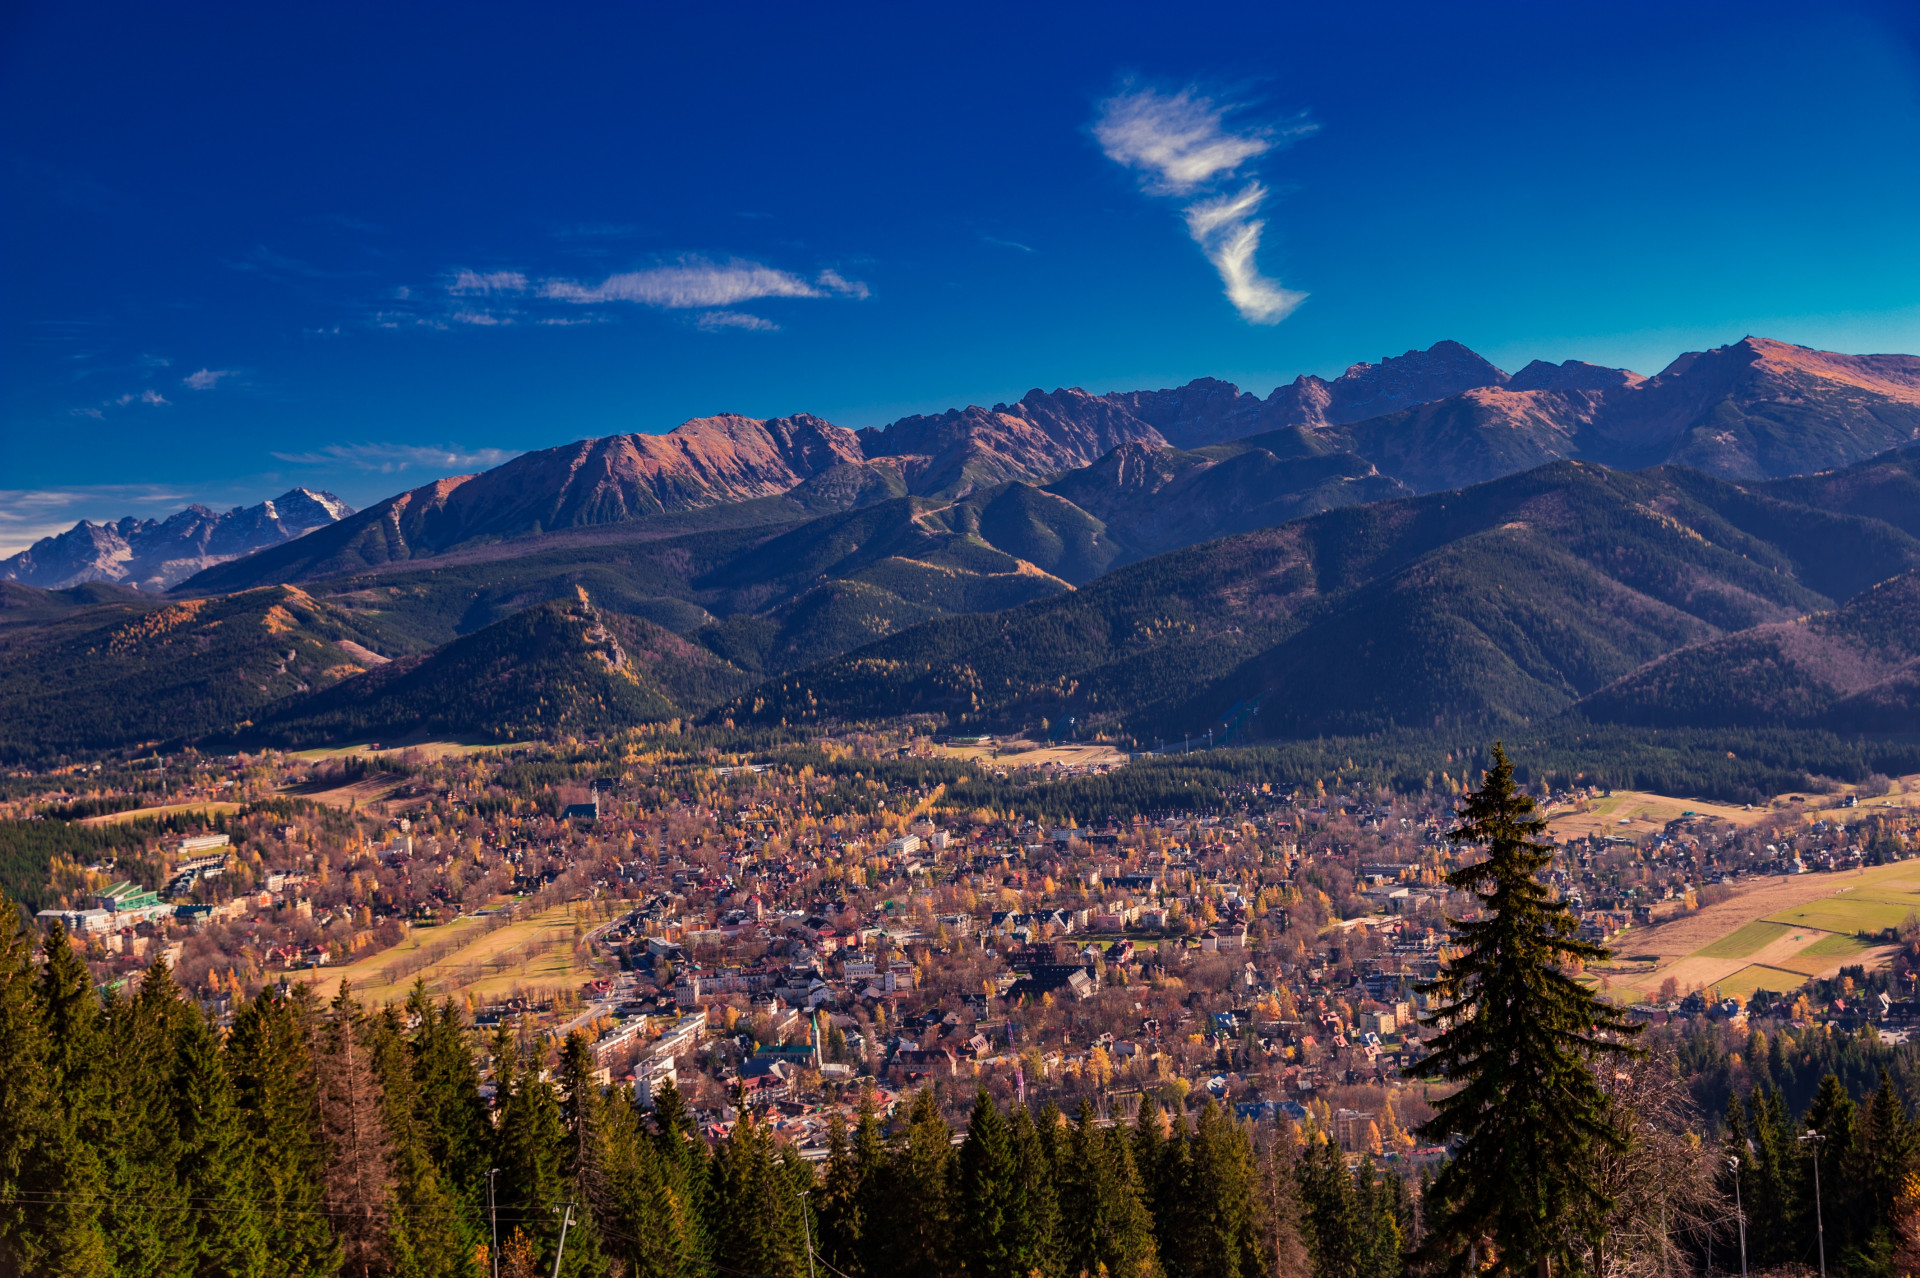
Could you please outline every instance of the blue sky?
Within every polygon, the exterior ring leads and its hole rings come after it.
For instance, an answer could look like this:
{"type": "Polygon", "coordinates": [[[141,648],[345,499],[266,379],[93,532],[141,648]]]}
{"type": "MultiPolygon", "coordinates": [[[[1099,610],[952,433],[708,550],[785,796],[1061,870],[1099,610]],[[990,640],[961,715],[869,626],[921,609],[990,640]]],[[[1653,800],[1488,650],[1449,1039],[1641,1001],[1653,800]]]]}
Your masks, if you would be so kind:
{"type": "Polygon", "coordinates": [[[1104,391],[1221,376],[1252,390],[1454,337],[1512,370],[1533,357],[1586,359],[1653,372],[1680,351],[1760,334],[1847,351],[1920,350],[1920,20],[1913,5],[1409,5],[804,7],[21,4],[0,15],[0,553],[74,519],[256,501],[298,483],[330,488],[356,504],[530,449],[596,434],[665,430],[694,414],[811,412],[851,427],[1068,384],[1104,391]]]}

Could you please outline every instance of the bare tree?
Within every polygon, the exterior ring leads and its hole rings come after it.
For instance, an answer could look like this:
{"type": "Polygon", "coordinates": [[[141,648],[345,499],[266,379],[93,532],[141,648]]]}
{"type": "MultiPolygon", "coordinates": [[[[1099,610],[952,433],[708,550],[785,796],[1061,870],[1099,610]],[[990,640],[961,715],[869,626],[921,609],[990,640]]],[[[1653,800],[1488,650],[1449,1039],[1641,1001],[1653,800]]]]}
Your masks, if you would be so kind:
{"type": "Polygon", "coordinates": [[[344,1272],[366,1278],[383,1268],[388,1248],[393,1187],[390,1144],[384,1123],[382,1089],[367,1042],[367,1025],[343,980],[317,1063],[323,1127],[328,1146],[327,1205],[345,1257],[344,1272]]]}
{"type": "Polygon", "coordinates": [[[1692,1272],[1687,1241],[1701,1238],[1731,1212],[1714,1177],[1716,1150],[1700,1137],[1700,1117],[1691,1100],[1670,1047],[1653,1043],[1644,1056],[1598,1062],[1594,1068],[1629,1145],[1618,1153],[1599,1146],[1591,1170],[1597,1188],[1613,1202],[1598,1243],[1590,1244],[1588,1267],[1599,1278],[1679,1278],[1692,1272]]]}

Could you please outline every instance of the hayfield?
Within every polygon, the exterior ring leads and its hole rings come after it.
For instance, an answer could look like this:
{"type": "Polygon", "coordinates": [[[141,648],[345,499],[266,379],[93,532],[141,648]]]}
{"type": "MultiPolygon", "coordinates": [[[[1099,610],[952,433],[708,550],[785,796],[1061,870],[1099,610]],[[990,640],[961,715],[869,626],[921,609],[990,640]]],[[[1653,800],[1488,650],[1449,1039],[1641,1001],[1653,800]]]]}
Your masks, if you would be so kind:
{"type": "Polygon", "coordinates": [[[571,902],[550,907],[531,917],[503,923],[470,914],[444,926],[412,928],[403,943],[375,955],[339,966],[289,973],[291,979],[308,982],[323,999],[332,1000],[342,979],[349,980],[361,1001],[382,1004],[404,999],[416,980],[423,980],[434,994],[469,993],[481,998],[504,996],[517,988],[535,989],[579,986],[597,974],[574,954],[574,928],[589,930],[607,917],[604,907],[588,902],[571,902]]]}

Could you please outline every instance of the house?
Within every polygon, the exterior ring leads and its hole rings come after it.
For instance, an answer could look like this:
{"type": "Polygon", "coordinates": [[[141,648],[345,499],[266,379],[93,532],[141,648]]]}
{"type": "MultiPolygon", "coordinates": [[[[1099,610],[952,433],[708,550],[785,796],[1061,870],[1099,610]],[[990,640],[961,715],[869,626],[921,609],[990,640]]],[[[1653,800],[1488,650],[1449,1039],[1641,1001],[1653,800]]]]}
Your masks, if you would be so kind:
{"type": "Polygon", "coordinates": [[[600,797],[595,793],[585,802],[568,805],[560,814],[560,820],[571,821],[577,820],[592,823],[598,821],[600,797]]]}
{"type": "Polygon", "coordinates": [[[1015,1000],[1052,994],[1055,998],[1070,997],[1083,1001],[1092,998],[1097,991],[1096,983],[1082,966],[1064,964],[1035,964],[1008,990],[1007,997],[1015,1000]]]}

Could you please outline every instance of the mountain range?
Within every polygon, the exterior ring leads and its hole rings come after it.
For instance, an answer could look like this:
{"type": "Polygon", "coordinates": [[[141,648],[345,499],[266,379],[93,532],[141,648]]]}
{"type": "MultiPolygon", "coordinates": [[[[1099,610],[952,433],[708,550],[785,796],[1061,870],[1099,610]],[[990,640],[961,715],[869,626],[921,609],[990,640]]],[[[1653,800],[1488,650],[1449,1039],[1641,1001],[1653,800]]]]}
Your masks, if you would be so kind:
{"type": "Polygon", "coordinates": [[[64,533],[41,539],[25,550],[0,561],[0,579],[48,589],[64,589],[90,582],[116,582],[149,592],[166,590],[205,569],[289,541],[354,514],[354,509],[330,493],[298,488],[257,505],[218,513],[198,503],[162,520],[126,518],[105,524],[82,520],[64,533]]]}
{"type": "MultiPolygon", "coordinates": [[[[1867,647],[1852,610],[1920,561],[1920,358],[1842,355],[1751,338],[1679,358],[1654,377],[1572,361],[1505,372],[1453,341],[1279,387],[1264,399],[1208,378],[1171,390],[1093,394],[1068,388],[852,432],[813,417],[700,417],[662,435],[617,435],[524,454],[488,472],[432,482],[187,578],[170,606],[143,596],[0,589],[0,707],[38,687],[85,704],[118,705],[144,677],[182,705],[176,736],[291,742],[416,732],[543,733],[667,717],[824,724],[922,713],[995,730],[1048,723],[1136,739],[1194,730],[1252,739],[1583,716],[1616,723],[1703,722],[1709,685],[1748,661],[1745,635],[1821,690],[1802,713],[1766,703],[1742,720],[1863,731],[1907,731],[1915,682],[1897,644],[1867,647]],[[222,650],[238,675],[215,696],[177,665],[182,635],[236,607],[222,650]],[[1797,626],[1822,642],[1784,646],[1766,627],[1797,626]],[[202,610],[148,633],[180,605],[202,610]],[[103,644],[119,661],[86,668],[103,644]]],[[[160,731],[143,709],[120,730],[87,713],[0,736],[0,756],[27,758],[122,746],[160,731]]]]}

